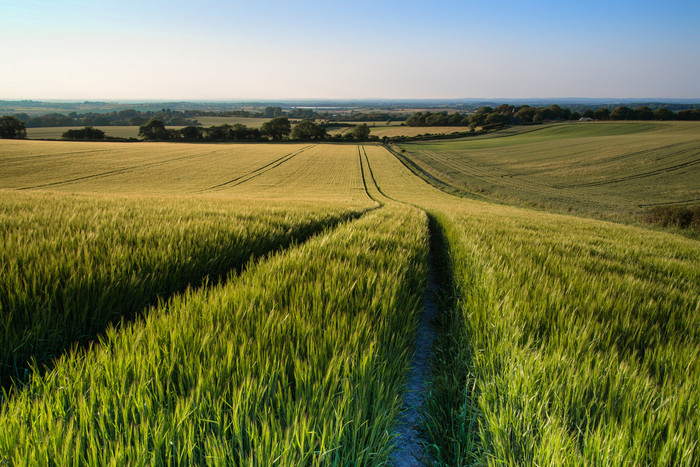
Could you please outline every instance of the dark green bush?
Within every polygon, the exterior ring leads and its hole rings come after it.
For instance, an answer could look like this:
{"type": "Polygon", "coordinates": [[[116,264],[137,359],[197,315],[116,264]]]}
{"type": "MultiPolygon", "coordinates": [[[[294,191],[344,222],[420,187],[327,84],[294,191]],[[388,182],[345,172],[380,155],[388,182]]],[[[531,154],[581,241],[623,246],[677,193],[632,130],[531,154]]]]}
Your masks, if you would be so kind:
{"type": "Polygon", "coordinates": [[[665,227],[677,227],[683,229],[687,228],[700,230],[700,205],[694,206],[656,206],[648,209],[644,214],[644,220],[648,223],[665,227]]]}

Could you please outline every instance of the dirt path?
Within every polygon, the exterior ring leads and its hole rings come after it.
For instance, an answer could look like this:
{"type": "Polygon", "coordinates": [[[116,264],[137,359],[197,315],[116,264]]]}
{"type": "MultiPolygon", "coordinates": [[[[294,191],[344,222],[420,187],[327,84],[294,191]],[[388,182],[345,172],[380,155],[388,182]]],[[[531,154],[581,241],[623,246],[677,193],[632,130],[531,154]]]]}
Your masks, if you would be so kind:
{"type": "Polygon", "coordinates": [[[437,284],[433,267],[433,256],[431,252],[428,259],[428,281],[423,300],[423,311],[420,316],[415,345],[415,352],[410,366],[404,399],[403,412],[396,430],[396,448],[389,462],[397,467],[427,465],[431,464],[427,458],[422,445],[423,439],[420,432],[420,409],[428,393],[428,387],[430,380],[430,361],[435,331],[432,322],[437,317],[438,309],[436,300],[437,284]]]}

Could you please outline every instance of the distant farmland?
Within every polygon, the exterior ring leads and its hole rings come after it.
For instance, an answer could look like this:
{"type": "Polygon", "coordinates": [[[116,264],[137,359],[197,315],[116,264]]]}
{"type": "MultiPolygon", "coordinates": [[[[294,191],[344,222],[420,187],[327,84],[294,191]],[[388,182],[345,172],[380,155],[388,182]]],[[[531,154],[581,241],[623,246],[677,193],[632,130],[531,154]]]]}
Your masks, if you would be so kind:
{"type": "MultiPolygon", "coordinates": [[[[226,117],[196,117],[196,120],[205,128],[216,125],[228,124],[232,125],[237,124],[243,124],[251,128],[259,128],[265,122],[271,120],[267,118],[226,117]]],[[[29,139],[61,139],[62,135],[65,131],[82,127],[40,127],[36,128],[27,128],[27,135],[29,139]]],[[[122,138],[138,138],[139,126],[96,126],[95,128],[99,129],[105,132],[106,136],[122,138]]],[[[183,126],[168,126],[169,129],[181,129],[183,126]]]]}
{"type": "Polygon", "coordinates": [[[379,145],[290,144],[91,143],[0,140],[0,294],[3,394],[0,409],[0,463],[103,465],[113,463],[280,465],[387,465],[399,447],[394,437],[401,415],[417,338],[427,333],[420,319],[424,297],[433,293],[439,306],[426,389],[417,431],[422,432],[427,465],[696,465],[700,454],[700,285],[700,242],[673,233],[506,205],[504,201],[616,215],[647,202],[681,202],[698,192],[697,126],[674,123],[558,125],[451,141],[403,145],[395,155],[379,145]],[[455,197],[444,189],[482,200],[455,197]]]}
{"type": "Polygon", "coordinates": [[[478,195],[486,199],[494,199],[585,213],[595,213],[615,218],[626,218],[654,205],[700,203],[700,186],[698,175],[700,167],[700,124],[693,122],[623,122],[577,123],[528,127],[503,138],[500,131],[483,137],[447,141],[401,144],[400,148],[427,174],[440,181],[449,189],[478,195]]]}
{"type": "MultiPolygon", "coordinates": [[[[63,133],[69,130],[80,128],[83,127],[39,127],[37,128],[27,128],[27,137],[30,139],[47,139],[56,140],[61,139],[63,133]]],[[[106,136],[124,138],[138,138],[139,126],[96,126],[95,128],[99,129],[105,132],[106,136]]]]}

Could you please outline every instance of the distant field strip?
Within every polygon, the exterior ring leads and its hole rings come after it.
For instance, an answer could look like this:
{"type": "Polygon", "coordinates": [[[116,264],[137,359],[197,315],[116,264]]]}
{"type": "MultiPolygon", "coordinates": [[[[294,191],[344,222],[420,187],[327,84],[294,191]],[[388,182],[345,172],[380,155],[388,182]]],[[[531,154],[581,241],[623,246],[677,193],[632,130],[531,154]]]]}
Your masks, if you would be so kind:
{"type": "Polygon", "coordinates": [[[252,199],[287,199],[329,201],[333,200],[360,204],[369,202],[362,185],[362,173],[354,145],[260,144],[86,143],[0,140],[0,188],[65,191],[69,192],[170,195],[197,194],[207,196],[212,192],[219,196],[252,199]],[[52,156],[45,155],[53,149],[57,153],[52,156]]]}
{"type": "Polygon", "coordinates": [[[240,270],[249,260],[296,242],[362,212],[356,208],[318,204],[268,204],[264,207],[243,202],[225,203],[215,199],[178,199],[101,197],[35,194],[0,191],[0,272],[0,309],[2,316],[0,331],[0,381],[6,384],[10,377],[24,379],[30,358],[43,365],[76,342],[95,339],[108,324],[135,317],[163,298],[207,280],[215,282],[233,271],[240,270]]]}
{"type": "Polygon", "coordinates": [[[641,123],[601,122],[597,123],[549,125],[537,130],[498,138],[498,131],[487,138],[401,144],[406,156],[424,173],[455,189],[477,196],[605,215],[611,217],[633,214],[645,205],[674,204],[700,197],[700,184],[696,183],[700,175],[700,124],[691,122],[641,123]]]}
{"type": "Polygon", "coordinates": [[[17,141],[0,140],[0,188],[49,188],[53,190],[93,192],[148,194],[179,194],[196,191],[230,181],[233,173],[242,176],[270,163],[291,152],[301,149],[302,145],[207,144],[129,143],[95,143],[73,142],[17,141]]]}
{"type": "MultiPolygon", "coordinates": [[[[621,182],[651,177],[665,173],[675,172],[681,170],[700,164],[700,158],[694,160],[646,172],[608,180],[569,185],[563,187],[570,188],[586,187],[595,186],[599,186],[607,184],[619,183],[621,182]]],[[[692,153],[693,156],[700,154],[697,148],[687,151],[692,153]]]]}
{"type": "Polygon", "coordinates": [[[46,378],[34,375],[28,385],[0,406],[0,462],[38,464],[48,459],[59,465],[105,465],[139,461],[156,464],[273,465],[380,465],[388,461],[392,429],[401,407],[400,393],[415,333],[425,279],[426,219],[423,213],[411,208],[384,207],[296,248],[292,248],[254,266],[228,284],[190,292],[167,303],[117,332],[111,329],[99,347],[65,355],[46,378]]]}
{"type": "MultiPolygon", "coordinates": [[[[62,138],[62,134],[67,131],[82,128],[78,126],[74,126],[70,127],[49,127],[27,128],[27,134],[28,138],[33,140],[44,139],[52,139],[59,140],[62,138]]],[[[139,126],[95,126],[95,128],[104,131],[106,135],[111,137],[132,138],[138,138],[139,126]]],[[[176,127],[170,126],[168,128],[176,129],[183,128],[179,126],[176,127]]]]}
{"type": "MultiPolygon", "coordinates": [[[[87,175],[70,179],[52,182],[25,187],[17,188],[21,190],[52,187],[83,181],[90,179],[105,177],[116,175],[122,175],[129,172],[141,169],[145,169],[181,161],[186,160],[190,160],[197,156],[187,154],[189,155],[164,160],[126,167],[95,174],[87,175]]],[[[198,156],[202,156],[202,154],[198,154],[198,156]]]]}

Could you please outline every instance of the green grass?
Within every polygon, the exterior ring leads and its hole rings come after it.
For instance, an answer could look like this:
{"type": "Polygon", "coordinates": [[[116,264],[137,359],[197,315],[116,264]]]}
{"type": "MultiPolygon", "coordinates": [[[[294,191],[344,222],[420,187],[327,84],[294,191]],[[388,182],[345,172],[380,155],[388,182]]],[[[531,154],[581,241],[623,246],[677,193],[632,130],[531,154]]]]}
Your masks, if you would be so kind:
{"type": "MultiPolygon", "coordinates": [[[[463,191],[470,189],[500,203],[453,197],[420,179],[380,145],[131,145],[56,142],[0,142],[0,186],[10,203],[6,218],[16,223],[4,230],[2,239],[22,239],[28,249],[40,225],[57,221],[48,238],[77,240],[57,260],[35,258],[35,265],[63,264],[66,270],[99,271],[98,261],[80,269],[82,243],[153,231],[143,251],[170,251],[157,242],[169,238],[191,240],[218,233],[207,246],[225,248],[226,233],[257,224],[282,226],[282,237],[298,226],[365,211],[360,218],[250,264],[242,274],[162,300],[136,320],[111,328],[90,346],[63,352],[50,369],[5,395],[0,409],[0,464],[143,464],[382,465],[392,449],[393,433],[425,283],[429,226],[431,240],[437,245],[442,309],[432,374],[433,388],[425,408],[427,445],[436,465],[695,465],[700,454],[700,246],[681,235],[504,205],[503,200],[625,219],[649,198],[664,202],[691,198],[697,191],[697,123],[543,125],[456,141],[405,146],[420,166],[463,191]],[[109,212],[132,212],[133,222],[109,222],[109,212]],[[187,229],[171,232],[187,212],[187,229]],[[83,229],[72,229],[71,211],[83,229]]],[[[5,241],[8,262],[16,261],[25,246],[20,240],[5,241]]],[[[192,257],[207,263],[215,250],[192,250],[192,257]]],[[[105,243],[118,254],[120,242],[105,243]]]]}
{"type": "Polygon", "coordinates": [[[391,444],[391,429],[401,405],[400,391],[415,328],[425,276],[426,216],[417,210],[386,207],[253,267],[225,285],[190,292],[155,309],[142,320],[111,332],[94,348],[65,355],[46,377],[34,376],[24,390],[3,403],[0,413],[0,458],[12,464],[117,464],[129,461],[147,464],[330,465],[377,465],[386,461],[391,444]]]}
{"type": "Polygon", "coordinates": [[[457,301],[445,321],[448,336],[442,346],[442,367],[430,409],[432,438],[442,449],[436,453],[445,465],[465,465],[473,462],[554,465],[589,465],[630,463],[636,465],[693,465],[698,455],[700,400],[695,382],[700,376],[700,329],[698,293],[700,254],[697,242],[670,235],[598,222],[514,212],[495,212],[487,217],[464,212],[439,215],[449,244],[457,301]]]}
{"type": "Polygon", "coordinates": [[[593,220],[457,199],[423,183],[408,183],[412,175],[399,161],[378,150],[367,151],[378,185],[387,196],[423,207],[435,215],[434,235],[442,248],[444,317],[434,365],[434,385],[426,412],[430,447],[436,463],[443,465],[501,464],[530,465],[695,465],[700,454],[700,392],[696,383],[700,378],[700,253],[699,242],[676,235],[593,220]]]}
{"type": "Polygon", "coordinates": [[[10,377],[25,379],[30,358],[43,365],[76,343],[95,339],[108,324],[135,317],[147,307],[191,285],[197,286],[207,279],[215,283],[230,272],[239,270],[252,258],[257,258],[301,240],[360,212],[356,209],[304,204],[269,204],[264,207],[241,202],[233,206],[216,199],[159,199],[119,197],[96,197],[4,192],[0,200],[0,271],[0,313],[2,320],[0,331],[0,381],[7,382],[10,377]]]}
{"type": "Polygon", "coordinates": [[[663,123],[617,122],[583,123],[579,122],[538,127],[527,127],[530,131],[499,137],[499,131],[484,138],[436,142],[402,144],[405,154],[423,170],[457,191],[484,199],[489,199],[627,221],[636,219],[647,207],[660,203],[700,203],[700,186],[697,182],[700,145],[700,125],[693,122],[669,122],[663,123]]]}

